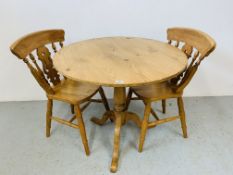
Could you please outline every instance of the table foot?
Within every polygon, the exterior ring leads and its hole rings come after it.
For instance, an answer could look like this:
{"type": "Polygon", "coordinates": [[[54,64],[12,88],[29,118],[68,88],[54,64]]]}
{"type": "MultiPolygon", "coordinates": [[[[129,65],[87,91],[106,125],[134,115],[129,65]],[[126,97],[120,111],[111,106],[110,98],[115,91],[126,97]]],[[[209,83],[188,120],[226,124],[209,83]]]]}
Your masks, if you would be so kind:
{"type": "MultiPolygon", "coordinates": [[[[135,123],[140,129],[141,125],[141,121],[140,117],[136,114],[132,112],[124,112],[124,117],[122,117],[121,121],[122,125],[123,125],[128,122],[131,121],[135,123]]],[[[114,111],[107,111],[102,117],[102,118],[98,119],[100,118],[92,117],[91,120],[92,122],[98,125],[104,125],[107,121],[109,118],[111,121],[115,121],[116,119],[115,114],[114,116],[114,111]]]]}
{"type": "Polygon", "coordinates": [[[121,120],[123,115],[125,115],[121,112],[115,112],[116,119],[115,122],[114,139],[114,145],[112,158],[111,169],[110,167],[111,172],[115,172],[117,171],[118,163],[119,156],[120,140],[120,133],[122,122],[121,120]]]}
{"type": "Polygon", "coordinates": [[[113,114],[114,116],[113,111],[109,111],[105,112],[105,114],[101,117],[103,118],[98,119],[100,118],[92,117],[91,120],[92,122],[98,125],[104,125],[107,121],[109,119],[113,120],[113,116],[112,118],[113,114]]]}
{"type": "Polygon", "coordinates": [[[142,123],[139,116],[136,114],[132,112],[126,112],[125,120],[126,124],[128,121],[133,121],[140,129],[141,127],[141,123],[142,123]]]}

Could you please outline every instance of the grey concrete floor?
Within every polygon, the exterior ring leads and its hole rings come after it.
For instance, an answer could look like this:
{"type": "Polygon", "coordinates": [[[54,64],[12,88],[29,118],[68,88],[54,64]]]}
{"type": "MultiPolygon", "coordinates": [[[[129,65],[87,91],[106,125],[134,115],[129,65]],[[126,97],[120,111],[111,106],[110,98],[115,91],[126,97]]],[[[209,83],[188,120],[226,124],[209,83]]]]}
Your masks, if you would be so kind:
{"type": "MultiPolygon", "coordinates": [[[[187,120],[189,139],[184,139],[181,134],[180,124],[178,120],[173,122],[168,123],[149,130],[144,147],[144,151],[140,153],[137,152],[139,129],[132,123],[127,123],[123,128],[121,134],[121,150],[118,171],[116,174],[126,175],[135,174],[151,175],[149,174],[168,175],[180,174],[187,175],[233,175],[233,97],[203,97],[201,98],[185,98],[185,105],[187,120]]],[[[100,175],[111,174],[109,171],[112,153],[114,124],[110,122],[101,127],[97,126],[90,122],[91,116],[102,116],[104,109],[101,104],[93,104],[84,112],[84,116],[91,155],[88,157],[85,155],[78,130],[61,125],[54,122],[52,125],[52,133],[50,138],[45,138],[45,117],[46,101],[40,101],[38,102],[12,102],[0,103],[0,175],[78,175],[100,175]]],[[[70,117],[70,113],[69,106],[63,103],[56,103],[54,106],[55,115],[70,117]]],[[[141,115],[143,114],[143,104],[139,102],[132,102],[129,110],[136,112],[141,115]]],[[[177,113],[176,108],[176,104],[174,100],[168,101],[167,115],[173,115],[177,113]]],[[[164,117],[160,112],[161,107],[159,102],[154,106],[159,116],[164,117]]]]}

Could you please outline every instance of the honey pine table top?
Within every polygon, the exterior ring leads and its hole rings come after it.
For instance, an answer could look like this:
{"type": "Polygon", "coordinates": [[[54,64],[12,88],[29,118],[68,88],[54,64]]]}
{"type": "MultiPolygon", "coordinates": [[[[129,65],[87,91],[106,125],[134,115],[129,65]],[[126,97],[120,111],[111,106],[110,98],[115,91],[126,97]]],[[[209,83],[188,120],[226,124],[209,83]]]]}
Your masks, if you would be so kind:
{"type": "Polygon", "coordinates": [[[129,37],[106,37],[104,38],[100,38],[87,40],[68,45],[55,54],[53,62],[56,69],[68,78],[79,81],[87,82],[95,84],[113,87],[117,87],[138,86],[166,80],[171,78],[179,74],[186,68],[187,62],[187,57],[182,51],[168,44],[154,40],[141,38],[129,37]]]}

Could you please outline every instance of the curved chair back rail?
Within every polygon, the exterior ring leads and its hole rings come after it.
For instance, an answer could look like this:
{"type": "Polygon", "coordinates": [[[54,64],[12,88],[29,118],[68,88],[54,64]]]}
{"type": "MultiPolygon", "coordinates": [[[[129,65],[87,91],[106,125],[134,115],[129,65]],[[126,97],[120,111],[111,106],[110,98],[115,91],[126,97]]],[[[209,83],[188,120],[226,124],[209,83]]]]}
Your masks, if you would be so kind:
{"type": "Polygon", "coordinates": [[[61,82],[60,76],[56,70],[54,69],[50,51],[46,45],[50,44],[53,51],[53,52],[57,52],[57,48],[55,43],[59,43],[60,47],[63,47],[64,36],[65,34],[64,30],[60,29],[56,29],[54,30],[45,30],[37,32],[32,33],[23,37],[19,39],[10,46],[10,49],[12,53],[25,62],[33,75],[41,87],[45,90],[47,94],[54,94],[53,88],[51,87],[55,86],[61,82]],[[32,52],[36,51],[36,57],[34,53],[32,52]]]}
{"type": "Polygon", "coordinates": [[[203,57],[208,56],[208,54],[212,52],[215,49],[216,45],[214,39],[207,34],[199,30],[197,30],[189,28],[182,28],[174,27],[176,28],[171,28],[167,29],[167,39],[171,41],[183,42],[187,44],[186,45],[192,46],[192,47],[197,49],[202,56],[203,57]]]}
{"type": "Polygon", "coordinates": [[[186,70],[178,76],[170,81],[175,85],[174,87],[175,91],[179,92],[183,90],[189,83],[197,70],[202,60],[206,57],[215,49],[216,45],[215,41],[207,34],[201,31],[193,29],[187,28],[169,28],[167,31],[167,38],[169,42],[169,44],[173,45],[176,47],[181,49],[187,56],[189,60],[190,60],[186,70]]]}
{"type": "Polygon", "coordinates": [[[46,44],[59,42],[62,46],[65,39],[65,37],[64,39],[65,34],[64,30],[60,29],[54,29],[52,30],[45,30],[32,33],[25,36],[19,39],[13,43],[10,47],[11,50],[15,55],[21,59],[25,58],[27,56],[34,50],[42,46],[45,46],[46,44]]]}

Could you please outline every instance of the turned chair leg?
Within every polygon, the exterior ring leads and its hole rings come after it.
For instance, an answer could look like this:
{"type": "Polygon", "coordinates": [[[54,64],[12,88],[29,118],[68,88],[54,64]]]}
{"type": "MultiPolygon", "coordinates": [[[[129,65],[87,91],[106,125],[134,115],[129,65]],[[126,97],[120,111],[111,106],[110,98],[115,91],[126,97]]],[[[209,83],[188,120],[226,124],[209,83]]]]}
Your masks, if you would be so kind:
{"type": "Polygon", "coordinates": [[[99,90],[100,95],[106,110],[107,111],[111,110],[110,109],[108,102],[103,89],[104,88],[100,87],[99,90]]]}
{"type": "Polygon", "coordinates": [[[186,138],[188,137],[187,134],[186,118],[185,115],[184,106],[182,97],[178,97],[177,100],[178,105],[179,113],[181,124],[182,129],[183,133],[183,137],[186,138]]]}
{"type": "Polygon", "coordinates": [[[82,138],[82,143],[83,143],[86,155],[89,155],[90,153],[87,139],[86,134],[85,128],[83,120],[81,111],[79,105],[75,105],[74,108],[75,114],[78,121],[78,125],[80,130],[81,140],[82,138]]]}
{"type": "Polygon", "coordinates": [[[141,130],[139,142],[139,146],[138,151],[141,152],[142,152],[145,138],[147,131],[148,127],[148,123],[149,117],[151,110],[151,102],[146,102],[145,110],[144,112],[144,116],[141,126],[141,130]]]}
{"type": "MultiPolygon", "coordinates": [[[[160,120],[155,111],[151,108],[151,113],[156,120],[160,120]]],[[[146,103],[143,99],[143,102],[146,108],[146,103]]]]}
{"type": "Polygon", "coordinates": [[[47,105],[46,120],[46,137],[49,137],[50,136],[51,122],[52,112],[53,104],[53,100],[52,99],[48,99],[47,101],[47,105]]]}
{"type": "Polygon", "coordinates": [[[129,88],[129,92],[128,92],[126,101],[125,110],[127,110],[129,106],[132,96],[133,90],[132,92],[131,88],[129,88]]]}
{"type": "Polygon", "coordinates": [[[165,113],[166,113],[166,100],[164,100],[166,99],[162,100],[162,112],[165,113]]]}
{"type": "Polygon", "coordinates": [[[74,105],[72,104],[70,104],[71,113],[74,114],[74,105]]]}

